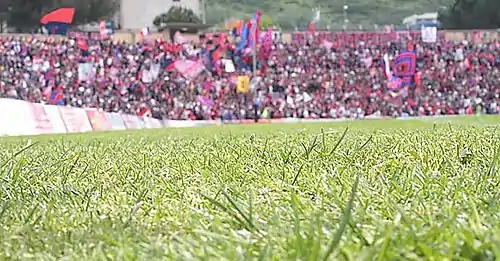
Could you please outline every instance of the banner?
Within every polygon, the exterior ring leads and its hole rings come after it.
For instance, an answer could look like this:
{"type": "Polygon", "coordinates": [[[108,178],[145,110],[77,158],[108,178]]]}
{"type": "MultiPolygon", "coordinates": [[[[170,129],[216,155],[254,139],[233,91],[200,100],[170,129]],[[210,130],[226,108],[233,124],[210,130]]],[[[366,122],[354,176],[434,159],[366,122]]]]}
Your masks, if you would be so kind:
{"type": "Polygon", "coordinates": [[[44,106],[44,110],[52,125],[54,135],[55,134],[64,133],[68,133],[67,132],[66,126],[63,120],[60,112],[59,109],[60,106],[50,105],[42,105],[44,106]]]}
{"type": "Polygon", "coordinates": [[[437,40],[437,27],[427,27],[423,26],[421,29],[421,33],[422,41],[426,43],[435,43],[437,40]]]}
{"type": "Polygon", "coordinates": [[[148,70],[144,69],[142,72],[141,79],[143,83],[151,83],[157,79],[160,71],[160,65],[158,64],[151,64],[148,70]]]}
{"type": "Polygon", "coordinates": [[[149,124],[148,118],[144,117],[137,117],[139,118],[140,128],[143,129],[149,129],[152,127],[149,124]]]}
{"type": "Polygon", "coordinates": [[[49,117],[48,116],[43,105],[41,104],[30,103],[29,105],[31,108],[33,114],[33,118],[35,123],[35,127],[37,134],[46,134],[55,133],[55,132],[49,117]]]}
{"type": "Polygon", "coordinates": [[[95,79],[95,75],[92,64],[90,63],[80,63],[78,67],[78,80],[82,82],[83,81],[91,81],[95,79]]]}
{"type": "Polygon", "coordinates": [[[205,125],[212,125],[219,124],[219,121],[180,121],[160,120],[149,117],[139,117],[135,115],[131,115],[116,113],[109,113],[101,112],[96,109],[84,109],[80,108],[38,104],[15,99],[4,99],[0,98],[0,109],[6,113],[0,113],[0,136],[10,136],[67,133],[89,132],[95,130],[129,130],[148,128],[148,129],[170,127],[193,127],[205,125]]]}
{"type": "Polygon", "coordinates": [[[153,118],[147,118],[149,119],[151,128],[160,128],[164,127],[162,123],[159,119],[153,118]]]}
{"type": "Polygon", "coordinates": [[[222,59],[221,61],[224,66],[226,72],[228,73],[232,73],[236,71],[233,61],[228,59],[222,59]]]}
{"type": "Polygon", "coordinates": [[[60,106],[59,109],[62,118],[66,126],[68,133],[88,132],[93,130],[86,113],[85,110],[81,108],[65,107],[60,106]]]}
{"type": "Polygon", "coordinates": [[[112,130],[112,127],[108,120],[103,112],[101,112],[96,109],[85,109],[87,115],[93,130],[96,131],[107,131],[112,130]]]}
{"type": "Polygon", "coordinates": [[[249,84],[249,77],[247,76],[238,76],[237,83],[237,92],[240,93],[248,93],[250,89],[249,84]]]}
{"type": "Polygon", "coordinates": [[[32,113],[28,102],[19,100],[9,99],[0,99],[0,111],[3,113],[0,113],[0,135],[14,136],[23,135],[32,135],[36,134],[35,120],[32,113]]]}
{"type": "Polygon", "coordinates": [[[122,118],[127,129],[141,129],[142,127],[139,119],[137,116],[129,115],[122,115],[122,118]]]}
{"type": "Polygon", "coordinates": [[[105,115],[110,123],[112,128],[112,130],[125,130],[127,129],[123,120],[122,116],[118,113],[105,113],[105,115]]]}

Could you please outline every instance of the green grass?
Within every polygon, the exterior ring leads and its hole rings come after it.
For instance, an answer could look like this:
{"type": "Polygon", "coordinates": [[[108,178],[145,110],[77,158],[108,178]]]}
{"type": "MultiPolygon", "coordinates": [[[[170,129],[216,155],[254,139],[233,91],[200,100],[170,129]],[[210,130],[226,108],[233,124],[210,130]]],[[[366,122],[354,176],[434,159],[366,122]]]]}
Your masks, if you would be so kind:
{"type": "Polygon", "coordinates": [[[499,131],[493,125],[500,121],[498,117],[458,117],[448,119],[400,121],[366,121],[329,124],[218,126],[195,129],[181,129],[33,137],[30,144],[29,137],[0,138],[0,260],[325,260],[498,260],[500,256],[499,131]]]}

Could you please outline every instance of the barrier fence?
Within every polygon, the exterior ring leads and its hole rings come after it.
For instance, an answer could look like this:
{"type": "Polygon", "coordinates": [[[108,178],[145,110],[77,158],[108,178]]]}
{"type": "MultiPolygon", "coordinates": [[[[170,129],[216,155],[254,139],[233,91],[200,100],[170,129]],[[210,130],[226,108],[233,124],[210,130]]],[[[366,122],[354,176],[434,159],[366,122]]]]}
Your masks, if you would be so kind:
{"type": "Polygon", "coordinates": [[[0,132],[0,136],[10,136],[71,133],[79,133],[97,131],[102,131],[161,128],[168,126],[176,126],[168,121],[161,121],[157,119],[146,117],[140,117],[132,115],[124,115],[117,113],[102,112],[96,109],[86,108],[80,108],[38,104],[20,100],[10,99],[0,99],[0,132]]]}
{"type": "MultiPolygon", "coordinates": [[[[203,120],[199,121],[185,120],[163,120],[147,117],[116,113],[103,112],[93,108],[81,108],[60,106],[39,104],[15,99],[6,99],[0,98],[0,136],[20,136],[50,134],[80,133],[91,132],[149,129],[170,128],[184,128],[217,125],[224,123],[237,124],[253,124],[255,120],[235,120],[222,122],[219,120],[203,120]]],[[[330,122],[343,122],[355,119],[313,119],[283,118],[281,119],[259,119],[259,123],[286,123],[291,124],[295,123],[330,122]]],[[[404,117],[396,118],[399,120],[412,119],[431,120],[441,118],[452,118],[459,115],[438,115],[436,116],[404,117]]],[[[388,119],[392,117],[372,116],[365,116],[363,120],[373,120],[388,119]]]]}
{"type": "MultiPolygon", "coordinates": [[[[52,134],[76,133],[108,131],[148,129],[194,127],[212,125],[219,125],[222,121],[214,120],[195,121],[185,120],[160,120],[153,118],[124,114],[104,112],[91,108],[81,108],[60,106],[39,104],[15,99],[0,99],[0,136],[20,136],[29,135],[52,134]]],[[[288,119],[260,119],[258,123],[293,123],[317,121],[308,119],[288,119]]],[[[254,123],[254,120],[234,120],[229,123],[242,124],[249,124],[254,123]]],[[[321,119],[320,121],[343,121],[340,119],[321,119]]]]}

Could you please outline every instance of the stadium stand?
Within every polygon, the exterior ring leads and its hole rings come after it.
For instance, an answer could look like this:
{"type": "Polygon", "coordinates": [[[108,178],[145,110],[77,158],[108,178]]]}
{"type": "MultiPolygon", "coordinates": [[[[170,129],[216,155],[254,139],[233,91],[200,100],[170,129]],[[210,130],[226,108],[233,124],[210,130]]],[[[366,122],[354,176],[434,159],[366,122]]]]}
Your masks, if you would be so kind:
{"type": "Polygon", "coordinates": [[[256,111],[261,118],[362,118],[373,115],[394,117],[483,113],[496,114],[500,111],[499,97],[500,93],[500,41],[480,44],[465,41],[457,43],[446,41],[440,36],[435,43],[425,43],[415,36],[386,39],[376,32],[351,38],[337,34],[296,33],[288,43],[273,41],[264,34],[257,52],[257,77],[252,78],[252,58],[250,47],[240,50],[223,35],[207,38],[196,44],[184,41],[178,34],[174,43],[157,40],[147,40],[133,44],[109,40],[77,39],[38,39],[5,38],[0,40],[0,97],[18,99],[36,103],[93,108],[108,112],[151,116],[158,119],[181,120],[254,119],[256,111]],[[385,55],[394,60],[404,49],[416,53],[416,72],[410,84],[395,88],[388,87],[389,80],[382,64],[385,55]]]}

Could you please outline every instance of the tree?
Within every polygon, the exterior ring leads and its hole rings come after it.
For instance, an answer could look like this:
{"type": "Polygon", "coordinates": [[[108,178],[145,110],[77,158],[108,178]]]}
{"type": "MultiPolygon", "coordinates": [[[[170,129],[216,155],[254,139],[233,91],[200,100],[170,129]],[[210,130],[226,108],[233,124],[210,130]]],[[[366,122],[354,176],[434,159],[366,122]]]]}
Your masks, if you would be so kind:
{"type": "Polygon", "coordinates": [[[241,1],[219,0],[206,0],[207,4],[207,23],[214,24],[222,23],[229,17],[240,19],[249,18],[257,9],[271,16],[275,26],[282,28],[284,30],[293,30],[296,28],[306,29],[314,15],[313,8],[320,8],[321,12],[321,19],[317,24],[317,28],[324,28],[328,27],[334,30],[343,29],[344,19],[348,19],[348,25],[354,28],[359,28],[358,25],[362,24],[364,29],[369,30],[377,29],[378,25],[392,24],[403,27],[402,22],[404,18],[416,14],[423,14],[436,11],[442,6],[451,6],[456,0],[351,0],[287,0],[283,1],[267,0],[251,0],[241,1]],[[344,12],[344,5],[348,5],[348,10],[344,12]]]}
{"type": "Polygon", "coordinates": [[[450,29],[496,29],[500,27],[500,0],[455,0],[455,3],[450,7],[440,12],[439,19],[443,28],[450,29]]]}
{"type": "Polygon", "coordinates": [[[73,2],[72,6],[76,8],[74,20],[74,24],[79,25],[111,19],[114,14],[115,14],[118,7],[116,1],[112,0],[68,0],[73,2]]]}
{"type": "MultiPolygon", "coordinates": [[[[21,32],[32,32],[40,27],[40,20],[43,15],[44,11],[51,11],[46,9],[46,5],[49,0],[44,0],[40,1],[34,0],[18,0],[12,2],[11,9],[8,15],[7,19],[7,23],[9,27],[13,27],[16,31],[21,32]]],[[[53,5],[50,3],[50,7],[53,5]]]]}
{"type": "Polygon", "coordinates": [[[15,29],[19,32],[32,32],[40,28],[40,19],[46,14],[56,9],[63,7],[74,7],[76,10],[73,25],[80,25],[99,21],[102,19],[110,18],[116,11],[117,7],[115,0],[16,0],[11,2],[9,12],[6,19],[9,26],[15,29]]]}
{"type": "Polygon", "coordinates": [[[172,7],[165,13],[163,13],[155,17],[153,21],[153,25],[159,29],[162,29],[166,24],[173,23],[186,23],[201,24],[202,22],[200,18],[190,9],[176,6],[177,7],[172,7]]]}
{"type": "Polygon", "coordinates": [[[269,27],[274,25],[274,21],[273,20],[269,15],[265,14],[264,13],[261,17],[260,22],[260,29],[263,30],[267,30],[269,27]]]}
{"type": "Polygon", "coordinates": [[[10,9],[14,1],[12,0],[3,0],[1,1],[0,2],[0,32],[3,33],[4,25],[7,21],[9,13],[9,9],[10,9]]]}

